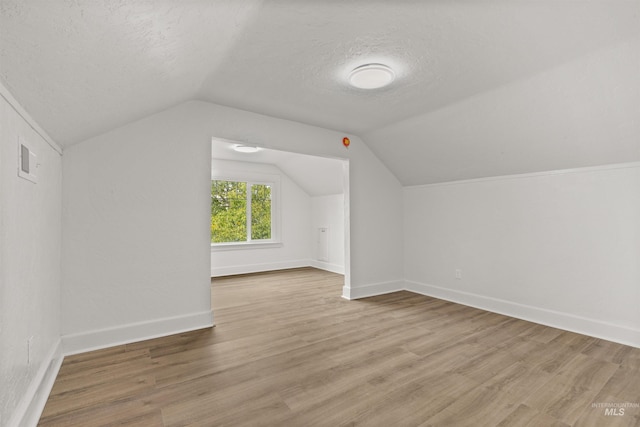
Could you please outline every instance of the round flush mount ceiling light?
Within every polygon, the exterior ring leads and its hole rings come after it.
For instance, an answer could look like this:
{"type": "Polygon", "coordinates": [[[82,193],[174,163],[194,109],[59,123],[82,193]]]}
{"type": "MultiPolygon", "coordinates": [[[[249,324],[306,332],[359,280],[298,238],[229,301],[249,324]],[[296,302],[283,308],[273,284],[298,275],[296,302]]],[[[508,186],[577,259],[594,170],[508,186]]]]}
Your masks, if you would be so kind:
{"type": "Polygon", "coordinates": [[[255,146],[251,146],[238,144],[233,146],[233,150],[240,153],[254,153],[260,150],[260,148],[255,146]]]}
{"type": "Polygon", "coordinates": [[[360,89],[376,89],[384,87],[390,84],[395,79],[395,74],[391,68],[383,64],[367,64],[358,67],[351,71],[348,81],[353,86],[360,89]]]}

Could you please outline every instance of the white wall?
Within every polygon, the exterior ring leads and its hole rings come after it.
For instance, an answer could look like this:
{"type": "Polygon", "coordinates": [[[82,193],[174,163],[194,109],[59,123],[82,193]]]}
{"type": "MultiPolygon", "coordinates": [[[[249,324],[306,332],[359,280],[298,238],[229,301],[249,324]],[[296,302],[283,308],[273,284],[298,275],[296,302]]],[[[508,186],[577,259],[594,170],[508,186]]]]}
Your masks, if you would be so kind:
{"type": "Polygon", "coordinates": [[[303,190],[277,167],[273,165],[213,159],[212,164],[212,173],[224,176],[229,172],[240,176],[244,173],[251,174],[268,174],[280,176],[279,212],[281,216],[279,222],[281,246],[275,247],[248,249],[221,250],[211,249],[211,277],[308,266],[310,262],[311,243],[307,232],[310,226],[311,210],[311,200],[308,194],[303,190]]]}
{"type": "Polygon", "coordinates": [[[221,106],[201,101],[189,102],[128,127],[153,127],[165,119],[165,132],[172,134],[180,131],[183,139],[201,141],[205,139],[210,140],[211,136],[258,145],[274,149],[327,157],[349,159],[349,205],[345,210],[350,219],[350,228],[346,240],[351,244],[345,255],[346,266],[344,296],[350,298],[401,289],[403,285],[402,258],[402,195],[400,183],[358,137],[350,135],[351,144],[348,150],[342,144],[343,133],[221,106]]]}
{"type": "Polygon", "coordinates": [[[40,130],[4,88],[0,87],[0,195],[0,426],[34,425],[41,412],[62,359],[60,345],[60,276],[61,212],[61,157],[35,129],[40,130]],[[37,184],[18,178],[18,136],[23,137],[37,156],[37,184]],[[32,338],[30,361],[27,341],[32,338]]]}
{"type": "Polygon", "coordinates": [[[337,195],[317,196],[311,198],[311,227],[312,257],[311,264],[312,266],[341,274],[344,274],[345,236],[344,194],[335,194],[337,195]],[[318,259],[316,240],[318,236],[318,228],[328,228],[329,256],[328,261],[322,261],[318,259]]]}
{"type": "Polygon", "coordinates": [[[184,133],[171,131],[178,124],[156,117],[111,132],[65,149],[63,167],[63,246],[62,330],[65,353],[73,353],[212,325],[210,302],[210,241],[208,231],[210,224],[210,146],[208,142],[195,140],[184,133]]]}
{"type": "Polygon", "coordinates": [[[410,290],[558,327],[633,345],[640,347],[640,163],[497,178],[404,188],[405,254],[405,276],[410,290]],[[462,279],[454,279],[454,269],[461,269],[462,279]]]}
{"type": "Polygon", "coordinates": [[[62,333],[66,352],[72,352],[146,338],[151,335],[204,326],[209,312],[210,248],[209,230],[210,200],[210,142],[212,136],[235,141],[248,142],[280,150],[350,159],[350,181],[351,251],[346,253],[346,263],[351,263],[350,275],[345,276],[344,296],[353,297],[402,288],[402,227],[401,222],[402,194],[399,182],[356,136],[347,151],[342,144],[342,133],[193,100],[67,148],[62,171],[64,180],[62,333]],[[385,195],[385,203],[380,203],[380,193],[385,195]]]}

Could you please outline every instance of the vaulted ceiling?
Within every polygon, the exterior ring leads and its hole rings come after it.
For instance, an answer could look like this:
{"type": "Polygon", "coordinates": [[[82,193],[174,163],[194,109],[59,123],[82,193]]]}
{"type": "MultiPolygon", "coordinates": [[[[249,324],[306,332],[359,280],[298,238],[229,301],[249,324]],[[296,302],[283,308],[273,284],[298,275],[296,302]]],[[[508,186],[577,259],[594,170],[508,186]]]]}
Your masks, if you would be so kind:
{"type": "Polygon", "coordinates": [[[189,0],[185,1],[87,0],[0,0],[0,79],[20,103],[59,144],[67,146],[193,98],[354,134],[358,134],[405,185],[609,163],[640,160],[640,20],[640,0],[535,0],[329,1],[189,0]],[[398,78],[388,87],[373,92],[349,87],[345,79],[354,66],[379,61],[393,67],[398,78]]]}
{"type": "Polygon", "coordinates": [[[290,178],[305,192],[311,197],[344,194],[344,161],[336,159],[314,156],[269,149],[263,149],[254,153],[239,153],[233,150],[234,143],[221,140],[212,139],[212,158],[219,160],[230,160],[236,162],[261,163],[274,165],[290,178]]]}

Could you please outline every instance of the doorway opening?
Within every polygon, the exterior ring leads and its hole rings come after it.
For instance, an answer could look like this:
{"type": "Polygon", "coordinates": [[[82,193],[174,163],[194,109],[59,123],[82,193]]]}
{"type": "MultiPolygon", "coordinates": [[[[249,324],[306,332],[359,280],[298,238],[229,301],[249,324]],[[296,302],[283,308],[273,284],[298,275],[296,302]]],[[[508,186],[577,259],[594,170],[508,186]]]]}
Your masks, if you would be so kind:
{"type": "Polygon", "coordinates": [[[253,150],[238,142],[213,138],[211,161],[212,194],[211,249],[211,278],[220,277],[304,267],[312,267],[343,275],[343,287],[350,287],[350,273],[349,160],[318,156],[265,148],[253,150]],[[234,218],[233,223],[242,230],[232,233],[221,228],[230,215],[234,218]],[[268,199],[265,206],[265,197],[257,199],[252,188],[256,188],[268,199]],[[270,230],[262,233],[252,233],[251,229],[270,230]],[[228,197],[233,192],[235,199],[228,197]]]}

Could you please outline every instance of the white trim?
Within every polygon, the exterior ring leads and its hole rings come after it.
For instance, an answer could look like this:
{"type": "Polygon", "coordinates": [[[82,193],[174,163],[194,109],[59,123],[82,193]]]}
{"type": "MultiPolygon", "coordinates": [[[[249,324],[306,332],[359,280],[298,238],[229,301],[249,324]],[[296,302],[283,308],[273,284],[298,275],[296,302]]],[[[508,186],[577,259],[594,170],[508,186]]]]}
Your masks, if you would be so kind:
{"type": "Polygon", "coordinates": [[[63,358],[61,341],[59,338],[51,348],[41,365],[38,371],[18,405],[7,425],[9,427],[19,426],[24,427],[37,425],[56,378],[61,366],[63,358]]]}
{"type": "Polygon", "coordinates": [[[343,163],[343,178],[344,200],[344,286],[349,288],[351,284],[351,229],[350,212],[351,214],[350,205],[350,162],[346,159],[343,163]]]}
{"type": "Polygon", "coordinates": [[[538,307],[531,306],[500,299],[436,286],[412,281],[392,281],[355,287],[344,285],[342,298],[352,300],[385,294],[403,290],[460,304],[560,329],[619,343],[625,345],[640,348],[640,329],[636,329],[603,321],[583,317],[538,307]]]}
{"type": "Polygon", "coordinates": [[[59,154],[62,155],[63,150],[61,146],[54,141],[47,133],[27,112],[15,98],[6,86],[0,81],[0,96],[6,100],[6,101],[15,111],[37,134],[41,136],[50,147],[59,154]]]}
{"type": "Polygon", "coordinates": [[[310,260],[310,266],[319,269],[339,274],[344,274],[345,270],[344,266],[317,260],[310,260]]]}
{"type": "Polygon", "coordinates": [[[109,328],[62,336],[64,355],[71,355],[151,339],[210,327],[214,326],[213,311],[208,311],[181,316],[171,317],[135,323],[109,328]]]}
{"type": "Polygon", "coordinates": [[[405,290],[449,301],[540,324],[586,335],[640,348],[640,330],[552,310],[521,304],[505,300],[440,287],[411,281],[405,281],[405,290]]]}
{"type": "Polygon", "coordinates": [[[296,268],[307,267],[311,266],[311,261],[308,259],[296,260],[275,262],[255,264],[250,264],[222,267],[216,267],[212,266],[211,271],[211,277],[217,277],[262,272],[287,269],[296,268]]]}
{"type": "Polygon", "coordinates": [[[238,250],[263,249],[268,249],[284,247],[282,242],[268,241],[250,241],[248,242],[220,243],[211,244],[211,252],[238,250]]]}
{"type": "Polygon", "coordinates": [[[389,282],[384,282],[365,285],[355,287],[344,285],[342,297],[351,300],[363,298],[385,294],[404,290],[404,281],[387,281],[389,282]]]}
{"type": "Polygon", "coordinates": [[[539,172],[496,176],[453,181],[418,185],[404,186],[403,189],[408,190],[442,186],[467,184],[506,180],[520,179],[540,177],[592,172],[640,167],[640,162],[628,162],[626,163],[620,163],[578,168],[565,169],[539,172]]]}

